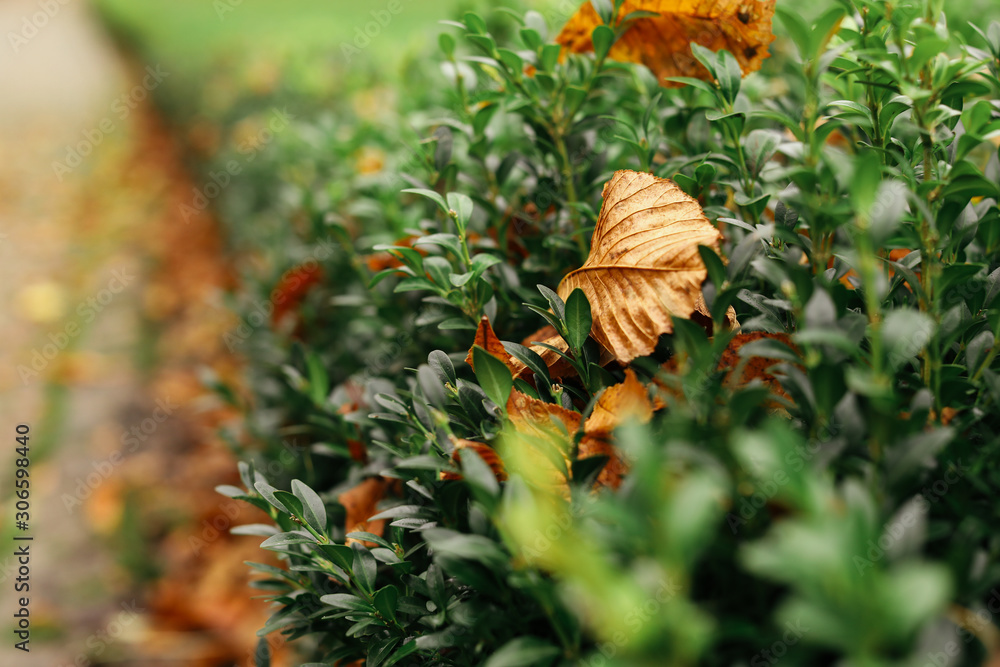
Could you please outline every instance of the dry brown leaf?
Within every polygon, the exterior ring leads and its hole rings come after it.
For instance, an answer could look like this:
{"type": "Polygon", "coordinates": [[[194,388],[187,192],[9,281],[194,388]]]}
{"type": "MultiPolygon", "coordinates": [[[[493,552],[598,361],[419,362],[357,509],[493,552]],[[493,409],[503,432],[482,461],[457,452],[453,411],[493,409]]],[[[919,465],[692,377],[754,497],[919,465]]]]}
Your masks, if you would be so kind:
{"type": "MultiPolygon", "coordinates": [[[[576,458],[581,459],[602,455],[609,459],[596,480],[595,487],[618,488],[629,467],[611,440],[614,429],[630,418],[645,422],[651,418],[653,409],[646,388],[637,378],[633,370],[627,370],[625,381],[604,390],[590,416],[583,425],[585,434],[579,445],[576,458]]],[[[517,432],[528,437],[529,441],[541,439],[552,444],[564,454],[568,468],[571,462],[567,454],[581,425],[581,414],[515,391],[511,395],[507,407],[511,422],[517,432]]],[[[566,480],[555,480],[559,484],[564,484],[566,480]]]]}
{"type": "MultiPolygon", "coordinates": [[[[717,369],[726,372],[725,383],[730,386],[744,386],[757,378],[776,395],[790,400],[777,378],[768,370],[774,365],[782,362],[782,360],[765,357],[752,357],[745,360],[742,372],[739,378],[734,377],[736,369],[745,359],[739,355],[739,349],[745,344],[765,338],[770,338],[778,340],[789,346],[794,351],[799,351],[788,334],[782,333],[749,332],[737,334],[729,343],[720,358],[717,369]]],[[[674,356],[662,365],[662,369],[669,374],[678,374],[679,357],[674,356]]],[[[678,397],[680,392],[674,387],[669,386],[661,380],[656,380],[657,386],[666,393],[678,397]]],[[[654,401],[656,410],[666,406],[658,396],[654,401]]]]}
{"type": "MultiPolygon", "coordinates": [[[[498,481],[505,481],[508,476],[503,462],[495,449],[485,444],[465,439],[455,439],[454,444],[455,448],[452,454],[452,461],[459,465],[461,461],[461,450],[466,449],[473,449],[494,473],[498,481]]],[[[462,479],[462,475],[458,473],[447,472],[441,471],[440,478],[444,480],[455,480],[462,479]]]]}
{"type": "Polygon", "coordinates": [[[528,436],[550,439],[553,434],[567,434],[572,437],[580,426],[581,415],[575,411],[531,397],[518,390],[512,391],[507,403],[507,412],[512,425],[518,432],[528,436]]]}
{"type": "Polygon", "coordinates": [[[598,475],[595,481],[595,488],[607,487],[614,489],[618,489],[629,469],[628,465],[615,445],[608,440],[593,436],[585,435],[580,442],[578,450],[578,460],[598,456],[608,456],[608,461],[598,475]]]}
{"type": "Polygon", "coordinates": [[[628,471],[628,466],[620,452],[610,439],[614,429],[626,421],[634,419],[642,423],[648,422],[652,417],[653,405],[649,398],[647,389],[637,378],[633,370],[627,369],[625,382],[607,388],[600,396],[591,414],[584,424],[585,435],[578,448],[577,458],[582,459],[594,456],[607,456],[609,460],[599,474],[596,481],[597,487],[619,488],[623,477],[628,471]]]}
{"type": "MultiPolygon", "coordinates": [[[[691,43],[697,43],[712,51],[727,50],[734,55],[745,75],[760,68],[763,60],[769,56],[768,47],[774,38],[771,27],[776,0],[625,0],[619,14],[619,19],[634,11],[652,11],[660,16],[636,19],[611,49],[609,55],[612,60],[644,64],[657,76],[662,86],[675,87],[683,84],[667,81],[668,77],[682,76],[709,79],[711,74],[692,56],[691,43]]],[[[570,51],[579,53],[593,51],[591,32],[602,23],[590,1],[584,3],[563,28],[556,41],[570,51]]]]}
{"type": "Polygon", "coordinates": [[[583,266],[567,275],[559,285],[558,294],[566,300],[575,288],[582,289],[590,301],[593,317],[592,336],[623,364],[652,352],[660,335],[672,332],[671,316],[689,318],[704,302],[700,289],[708,273],[698,251],[699,244],[709,246],[718,252],[721,234],[705,217],[699,204],[671,181],[648,174],[625,170],[616,172],[603,191],[604,201],[593,236],[590,255],[583,266]]]}
{"type": "Polygon", "coordinates": [[[589,435],[604,437],[610,436],[614,429],[626,421],[635,419],[643,423],[647,422],[652,418],[653,407],[646,388],[637,378],[634,371],[627,369],[625,373],[625,379],[622,383],[606,388],[600,396],[584,426],[585,432],[589,435]]]}
{"type": "Polygon", "coordinates": [[[507,353],[505,348],[493,329],[487,316],[483,315],[477,328],[473,344],[469,349],[467,356],[465,361],[475,370],[473,359],[473,350],[477,345],[481,347],[498,359],[503,361],[516,377],[515,369],[510,355],[507,353]]]}
{"type": "MultiPolygon", "coordinates": [[[[369,532],[380,536],[384,533],[385,520],[370,521],[370,518],[378,513],[377,504],[386,497],[390,486],[390,481],[380,476],[374,476],[366,479],[350,490],[339,495],[338,502],[346,509],[346,517],[345,524],[346,532],[369,532]]],[[[353,540],[349,539],[348,544],[353,540]]],[[[370,544],[366,546],[376,546],[370,544]]]]}
{"type": "Polygon", "coordinates": [[[752,332],[737,334],[727,347],[720,359],[719,370],[727,370],[726,383],[731,385],[742,386],[747,384],[754,380],[759,379],[776,394],[788,398],[776,377],[769,372],[770,368],[783,360],[765,357],[758,357],[744,358],[739,355],[739,349],[745,344],[766,338],[777,339],[794,350],[798,350],[787,333],[779,333],[752,332]],[[738,378],[734,378],[736,367],[745,360],[742,375],[738,378]]]}

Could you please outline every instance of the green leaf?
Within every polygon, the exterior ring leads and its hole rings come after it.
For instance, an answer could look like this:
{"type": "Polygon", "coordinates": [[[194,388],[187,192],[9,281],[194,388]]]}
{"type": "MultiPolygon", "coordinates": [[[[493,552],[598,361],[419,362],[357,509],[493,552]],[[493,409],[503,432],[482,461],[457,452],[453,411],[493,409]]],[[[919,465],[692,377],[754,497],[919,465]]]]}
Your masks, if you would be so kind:
{"type": "Polygon", "coordinates": [[[291,483],[291,487],[295,497],[301,501],[303,512],[302,518],[312,527],[318,532],[325,535],[326,530],[327,516],[325,505],[317,493],[311,488],[296,478],[291,483]]]}
{"type": "Polygon", "coordinates": [[[348,594],[330,594],[319,597],[321,602],[330,606],[340,609],[344,609],[352,611],[363,611],[370,612],[373,608],[364,600],[354,595],[348,594]]]}
{"type": "Polygon", "coordinates": [[[293,514],[297,517],[304,518],[304,511],[301,501],[291,493],[281,490],[275,490],[274,492],[275,498],[281,502],[288,510],[289,513],[293,514]]]}
{"type": "Polygon", "coordinates": [[[616,36],[614,30],[606,25],[599,25],[592,31],[592,39],[595,55],[598,60],[602,60],[607,57],[608,53],[616,40],[616,36]]]}
{"type": "Polygon", "coordinates": [[[360,587],[370,594],[374,591],[378,565],[376,560],[367,548],[361,544],[357,543],[353,543],[351,547],[354,551],[354,565],[353,569],[356,581],[360,587]]]}
{"type": "Polygon", "coordinates": [[[560,44],[547,44],[542,49],[539,58],[539,67],[543,72],[550,73],[554,70],[558,62],[561,49],[560,44]]]}
{"type": "Polygon", "coordinates": [[[534,373],[538,375],[544,380],[547,385],[551,384],[551,379],[548,368],[541,356],[528,347],[517,343],[504,341],[503,344],[506,351],[514,357],[523,363],[534,373]]]}
{"type": "Polygon", "coordinates": [[[352,548],[345,545],[328,545],[319,545],[318,550],[325,556],[335,565],[346,572],[351,572],[353,569],[354,556],[352,548]]]}
{"type": "Polygon", "coordinates": [[[473,349],[473,360],[475,368],[475,374],[479,384],[488,397],[503,410],[506,405],[513,386],[513,379],[510,371],[505,364],[477,344],[473,349]]]}
{"type": "Polygon", "coordinates": [[[506,48],[498,48],[497,51],[501,62],[514,72],[516,78],[518,76],[523,72],[524,64],[522,59],[518,54],[511,50],[506,48]]]}
{"type": "Polygon", "coordinates": [[[456,44],[454,37],[447,33],[441,33],[439,36],[439,46],[442,52],[449,58],[450,58],[454,55],[456,44]]]}
{"type": "Polygon", "coordinates": [[[284,514],[289,514],[290,510],[275,496],[276,489],[263,481],[258,481],[254,486],[257,492],[274,507],[284,514]]]}
{"type": "Polygon", "coordinates": [[[315,539],[311,536],[305,535],[298,532],[287,532],[283,533],[279,533],[270,537],[261,543],[260,547],[264,549],[277,550],[287,546],[298,544],[315,543],[315,539]]]}
{"type": "Polygon", "coordinates": [[[477,14],[472,12],[467,12],[464,16],[464,21],[469,31],[478,34],[485,34],[487,31],[487,25],[483,18],[477,14]]]}
{"type": "Polygon", "coordinates": [[[590,334],[593,322],[590,304],[585,294],[580,288],[575,288],[567,300],[565,306],[565,319],[567,334],[567,341],[573,350],[580,351],[590,334]]]}
{"type": "Polygon", "coordinates": [[[438,193],[434,191],[425,189],[413,188],[415,189],[405,189],[401,191],[405,193],[416,194],[430,199],[436,203],[443,212],[447,213],[449,209],[448,205],[443,197],[438,193]]]}
{"type": "Polygon", "coordinates": [[[393,586],[389,585],[376,592],[373,598],[373,603],[376,610],[385,618],[392,621],[395,621],[396,606],[399,595],[398,590],[393,586]]]}
{"type": "Polygon", "coordinates": [[[562,653],[557,646],[539,638],[527,636],[529,637],[519,637],[508,642],[495,653],[484,663],[484,667],[527,667],[533,665],[549,664],[562,653]]]}
{"type": "Polygon", "coordinates": [[[453,386],[457,386],[457,375],[453,364],[449,356],[444,352],[440,350],[433,350],[428,357],[428,363],[438,376],[443,384],[449,383],[453,386]]]}
{"type": "Polygon", "coordinates": [[[536,285],[537,289],[545,298],[548,302],[553,312],[560,322],[565,321],[565,305],[561,297],[549,288],[543,285],[536,285]]]}
{"type": "Polygon", "coordinates": [[[458,451],[464,480],[472,487],[474,495],[491,511],[495,505],[500,492],[499,484],[493,471],[483,460],[475,449],[467,447],[458,451]]]}
{"type": "Polygon", "coordinates": [[[712,248],[705,246],[699,246],[698,251],[708,271],[709,280],[720,290],[726,282],[726,269],[724,264],[721,259],[712,248]]]}
{"type": "Polygon", "coordinates": [[[590,0],[590,3],[603,23],[607,24],[611,23],[614,18],[614,9],[611,0],[590,0]]]}
{"type": "Polygon", "coordinates": [[[447,203],[449,207],[449,214],[453,213],[460,228],[464,230],[471,217],[474,207],[472,200],[467,195],[453,192],[447,194],[447,203]]]}
{"type": "Polygon", "coordinates": [[[255,667],[270,667],[271,663],[271,658],[269,641],[266,638],[262,637],[258,642],[254,652],[254,663],[255,667]]]}

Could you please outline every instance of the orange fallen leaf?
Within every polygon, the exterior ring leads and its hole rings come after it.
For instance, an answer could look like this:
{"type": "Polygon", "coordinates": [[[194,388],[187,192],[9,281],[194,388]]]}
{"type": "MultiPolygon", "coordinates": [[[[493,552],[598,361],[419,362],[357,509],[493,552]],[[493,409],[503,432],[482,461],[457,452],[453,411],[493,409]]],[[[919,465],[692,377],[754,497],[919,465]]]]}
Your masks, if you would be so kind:
{"type": "Polygon", "coordinates": [[[516,390],[511,392],[506,408],[512,425],[518,432],[528,436],[551,440],[553,434],[573,436],[579,427],[581,419],[580,413],[532,397],[516,390]]]}
{"type": "Polygon", "coordinates": [[[598,488],[605,487],[613,489],[618,489],[629,469],[628,465],[625,461],[617,447],[609,440],[592,436],[585,435],[579,444],[578,453],[578,459],[584,459],[599,456],[607,456],[608,460],[596,478],[594,486],[598,488]]]}
{"type": "MultiPolygon", "coordinates": [[[[345,524],[346,532],[368,532],[381,536],[384,531],[386,521],[382,519],[370,522],[370,518],[378,513],[377,504],[387,496],[390,485],[390,481],[380,476],[374,476],[366,479],[353,488],[339,495],[338,502],[346,509],[346,517],[345,524]]],[[[371,548],[374,544],[364,543],[371,548]]],[[[348,543],[354,541],[348,538],[348,543]]]]}
{"type": "MultiPolygon", "coordinates": [[[[769,56],[768,47],[774,38],[771,23],[775,8],[775,0],[625,0],[619,12],[618,20],[635,11],[657,12],[659,16],[639,18],[633,21],[610,50],[609,55],[612,60],[645,64],[658,78],[662,86],[675,87],[682,85],[665,79],[680,76],[710,79],[709,73],[691,54],[691,43],[697,43],[712,51],[727,50],[733,54],[745,75],[760,68],[763,60],[769,56]]],[[[593,51],[591,32],[602,22],[590,1],[584,3],[563,28],[555,40],[570,51],[580,53],[593,51]]]]}
{"type": "Polygon", "coordinates": [[[611,441],[611,436],[615,428],[630,420],[646,423],[652,418],[653,405],[649,398],[647,389],[637,378],[633,370],[627,369],[625,382],[607,388],[600,396],[591,414],[584,424],[585,435],[578,448],[577,458],[582,459],[594,456],[607,456],[609,460],[599,474],[596,481],[596,487],[620,488],[623,477],[628,471],[628,466],[617,447],[611,441]]]}
{"type": "MultiPolygon", "coordinates": [[[[284,273],[273,290],[271,297],[274,304],[274,308],[271,315],[272,325],[277,326],[288,316],[298,317],[298,309],[310,290],[323,279],[324,275],[322,268],[316,262],[296,266],[284,273]]],[[[297,330],[301,325],[300,321],[296,325],[297,330]]]]}
{"type": "Polygon", "coordinates": [[[565,300],[576,287],[582,289],[590,302],[593,318],[592,336],[622,364],[652,352],[661,334],[672,332],[671,316],[688,318],[705,308],[701,287],[708,275],[697,246],[704,245],[719,251],[720,233],[705,217],[699,204],[671,181],[645,173],[624,170],[616,172],[603,191],[604,200],[593,236],[591,252],[583,266],[567,275],[559,285],[558,293],[565,300]]]}
{"type": "Polygon", "coordinates": [[[619,426],[626,421],[635,419],[643,423],[647,422],[652,418],[653,407],[648,395],[647,388],[638,380],[634,371],[628,368],[625,372],[625,380],[621,383],[608,387],[601,393],[593,410],[583,426],[588,435],[607,437],[619,426]]]}
{"type": "Polygon", "coordinates": [[[730,385],[743,386],[758,378],[777,395],[788,398],[777,378],[768,369],[784,360],[757,356],[749,358],[740,357],[739,351],[742,346],[748,343],[766,338],[775,339],[785,344],[795,351],[799,350],[791,340],[788,334],[780,333],[751,332],[737,334],[730,343],[720,358],[719,369],[727,371],[725,382],[730,385]],[[737,366],[746,361],[740,378],[734,378],[737,366]]]}

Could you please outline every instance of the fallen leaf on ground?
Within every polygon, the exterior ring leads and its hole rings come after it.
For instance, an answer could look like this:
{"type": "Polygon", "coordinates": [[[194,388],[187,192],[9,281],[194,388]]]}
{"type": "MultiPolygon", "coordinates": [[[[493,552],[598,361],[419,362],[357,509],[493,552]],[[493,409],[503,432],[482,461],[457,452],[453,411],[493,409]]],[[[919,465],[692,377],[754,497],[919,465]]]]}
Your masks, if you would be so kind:
{"type": "MultiPolygon", "coordinates": [[[[682,85],[665,79],[679,76],[710,79],[709,71],[692,56],[691,43],[697,43],[713,52],[725,49],[734,55],[744,74],[760,69],[763,60],[769,56],[768,47],[774,38],[771,25],[776,0],[625,0],[619,12],[620,19],[635,11],[657,12],[659,16],[639,18],[631,22],[609,53],[611,59],[623,62],[642,63],[656,75],[663,86],[672,87],[682,85]]],[[[556,40],[570,51],[580,53],[593,51],[591,32],[602,22],[591,3],[587,0],[565,25],[556,40]]]]}
{"type": "Polygon", "coordinates": [[[593,236],[590,255],[582,267],[568,274],[559,285],[558,294],[565,300],[576,287],[582,289],[590,302],[593,316],[592,336],[623,364],[652,352],[660,335],[672,332],[671,316],[688,318],[705,305],[700,288],[708,275],[697,246],[705,245],[719,252],[720,233],[705,217],[699,204],[671,181],[648,174],[625,170],[616,172],[603,191],[604,201],[593,236]]]}

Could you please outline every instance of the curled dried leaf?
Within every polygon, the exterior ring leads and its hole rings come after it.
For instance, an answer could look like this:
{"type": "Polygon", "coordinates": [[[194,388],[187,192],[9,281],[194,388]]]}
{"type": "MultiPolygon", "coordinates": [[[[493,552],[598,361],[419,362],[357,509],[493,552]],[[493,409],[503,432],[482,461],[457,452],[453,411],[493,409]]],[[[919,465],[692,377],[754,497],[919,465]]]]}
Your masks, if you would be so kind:
{"type": "Polygon", "coordinates": [[[593,316],[592,336],[623,364],[652,352],[660,335],[673,331],[671,316],[687,318],[704,306],[701,287],[708,273],[697,249],[701,244],[719,251],[720,233],[705,217],[699,204],[671,181],[645,173],[624,170],[616,172],[603,191],[604,201],[593,236],[590,255],[582,267],[568,274],[559,285],[558,294],[565,299],[576,288],[582,289],[590,302],[593,316]]]}
{"type": "Polygon", "coordinates": [[[730,385],[741,386],[748,384],[756,379],[760,380],[777,395],[788,398],[776,377],[769,372],[770,368],[783,360],[772,358],[755,356],[747,359],[740,356],[739,351],[742,346],[748,343],[766,338],[777,340],[787,345],[793,350],[798,351],[788,334],[779,333],[752,332],[737,334],[727,347],[720,359],[719,370],[727,370],[726,383],[730,385]],[[734,377],[738,366],[745,361],[743,370],[739,378],[734,377]]]}
{"type": "MultiPolygon", "coordinates": [[[[631,22],[624,33],[610,50],[609,57],[617,61],[642,63],[653,72],[664,86],[675,87],[682,84],[667,81],[667,77],[690,77],[710,79],[709,71],[692,56],[691,44],[696,43],[713,51],[725,49],[732,53],[738,62],[744,75],[760,68],[763,60],[769,56],[768,47],[774,38],[771,26],[776,0],[625,0],[619,12],[619,20],[636,11],[655,12],[658,16],[639,18],[631,22]]],[[[573,52],[581,53],[593,50],[591,35],[595,27],[603,23],[588,0],[570,19],[557,37],[557,42],[573,52]]]]}

